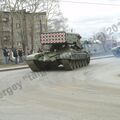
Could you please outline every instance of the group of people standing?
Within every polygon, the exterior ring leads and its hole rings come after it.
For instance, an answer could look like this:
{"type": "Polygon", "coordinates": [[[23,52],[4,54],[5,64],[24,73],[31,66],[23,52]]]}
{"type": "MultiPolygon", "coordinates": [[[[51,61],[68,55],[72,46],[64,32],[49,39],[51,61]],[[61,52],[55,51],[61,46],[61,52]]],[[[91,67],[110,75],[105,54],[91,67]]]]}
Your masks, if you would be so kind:
{"type": "Polygon", "coordinates": [[[24,62],[23,61],[23,50],[22,49],[18,49],[18,50],[15,48],[9,49],[6,47],[4,48],[3,49],[4,63],[7,64],[9,64],[9,62],[15,62],[16,64],[24,62]]]}

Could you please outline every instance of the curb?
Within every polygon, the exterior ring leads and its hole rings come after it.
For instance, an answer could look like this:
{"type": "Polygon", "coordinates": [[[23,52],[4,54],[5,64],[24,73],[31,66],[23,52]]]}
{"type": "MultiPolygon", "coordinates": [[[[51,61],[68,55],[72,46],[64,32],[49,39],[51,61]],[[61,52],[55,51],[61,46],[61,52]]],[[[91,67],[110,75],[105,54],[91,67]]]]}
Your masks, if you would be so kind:
{"type": "Polygon", "coordinates": [[[108,55],[110,56],[105,56],[95,57],[91,57],[91,60],[102,59],[107,58],[111,58],[115,56],[113,55],[108,55]]]}
{"type": "Polygon", "coordinates": [[[9,71],[22,69],[26,69],[30,67],[27,65],[23,66],[19,66],[15,67],[3,68],[0,69],[0,72],[9,71]]]}

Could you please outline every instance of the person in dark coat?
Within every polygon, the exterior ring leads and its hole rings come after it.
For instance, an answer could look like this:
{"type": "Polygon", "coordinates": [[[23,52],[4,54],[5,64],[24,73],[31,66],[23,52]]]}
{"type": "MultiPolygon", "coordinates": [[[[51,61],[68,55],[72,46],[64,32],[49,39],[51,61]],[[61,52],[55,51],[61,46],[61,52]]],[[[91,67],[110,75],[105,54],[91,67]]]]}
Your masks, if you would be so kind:
{"type": "Polygon", "coordinates": [[[6,46],[5,48],[3,48],[4,61],[5,64],[8,64],[9,63],[8,58],[8,54],[9,52],[6,46]]]}
{"type": "Polygon", "coordinates": [[[19,49],[18,51],[19,63],[23,62],[23,57],[22,59],[23,53],[22,49],[19,49]]]}
{"type": "Polygon", "coordinates": [[[11,50],[13,51],[13,55],[15,58],[15,62],[17,65],[18,61],[18,55],[17,50],[18,49],[14,48],[11,50]]]}

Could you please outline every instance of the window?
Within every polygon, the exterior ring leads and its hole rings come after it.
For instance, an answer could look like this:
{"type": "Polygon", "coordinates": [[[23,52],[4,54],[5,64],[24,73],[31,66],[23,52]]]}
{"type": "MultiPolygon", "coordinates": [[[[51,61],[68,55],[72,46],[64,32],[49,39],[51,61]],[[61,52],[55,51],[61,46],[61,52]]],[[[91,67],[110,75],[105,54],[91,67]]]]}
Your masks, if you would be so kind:
{"type": "Polygon", "coordinates": [[[3,18],[2,19],[3,22],[8,22],[8,18],[5,17],[3,18]]]}
{"type": "Polygon", "coordinates": [[[16,23],[16,27],[17,29],[20,28],[20,23],[16,23]]]}

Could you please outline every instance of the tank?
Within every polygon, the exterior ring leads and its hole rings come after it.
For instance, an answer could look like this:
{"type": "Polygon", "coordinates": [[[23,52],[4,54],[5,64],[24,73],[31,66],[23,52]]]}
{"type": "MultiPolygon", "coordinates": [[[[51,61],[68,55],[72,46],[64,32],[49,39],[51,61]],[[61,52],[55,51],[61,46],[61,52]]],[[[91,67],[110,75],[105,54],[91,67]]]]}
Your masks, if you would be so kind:
{"type": "Polygon", "coordinates": [[[118,47],[113,47],[112,50],[113,55],[116,57],[120,57],[120,46],[116,46],[118,47]]]}
{"type": "Polygon", "coordinates": [[[62,32],[54,32],[50,33],[42,33],[41,36],[41,43],[43,48],[42,52],[38,53],[35,53],[30,55],[26,57],[26,61],[29,66],[30,67],[32,71],[38,71],[51,69],[55,69],[61,66],[66,70],[71,70],[76,69],[81,67],[86,66],[90,63],[90,55],[82,46],[80,42],[81,36],[78,34],[62,32]]]}

